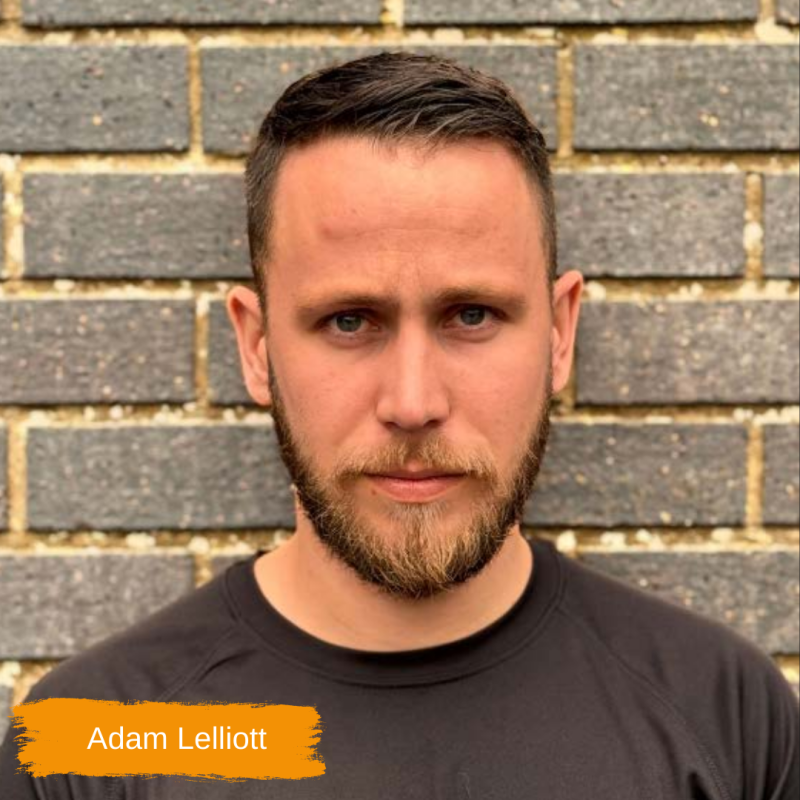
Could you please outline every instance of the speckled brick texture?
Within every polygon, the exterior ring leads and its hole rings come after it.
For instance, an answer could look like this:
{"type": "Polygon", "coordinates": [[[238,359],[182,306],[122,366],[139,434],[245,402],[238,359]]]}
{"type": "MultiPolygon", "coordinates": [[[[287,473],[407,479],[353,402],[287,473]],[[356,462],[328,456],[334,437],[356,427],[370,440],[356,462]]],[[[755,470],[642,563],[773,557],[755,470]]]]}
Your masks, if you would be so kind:
{"type": "Polygon", "coordinates": [[[293,0],[228,0],[210,3],[205,0],[138,0],[134,3],[122,0],[22,0],[23,23],[30,26],[59,27],[150,25],[209,25],[344,24],[379,24],[382,10],[382,0],[321,0],[297,2],[293,0]]]}
{"type": "Polygon", "coordinates": [[[795,301],[687,302],[641,302],[588,303],[582,308],[577,347],[577,400],[580,405],[597,406],[716,404],[796,404],[800,398],[800,356],[797,345],[800,334],[800,309],[795,301]]]}
{"type": "Polygon", "coordinates": [[[146,174],[132,175],[98,174],[87,175],[35,174],[25,177],[23,194],[25,207],[25,275],[30,278],[239,279],[249,276],[244,182],[239,174],[204,174],[182,175],[146,174]]]}
{"type": "MultiPolygon", "coordinates": [[[[0,224],[0,282],[5,278],[5,250],[4,243],[3,226],[0,224]]],[[[4,184],[3,178],[0,174],[0,209],[2,209],[5,201],[4,184]]]]}
{"type": "Polygon", "coordinates": [[[148,46],[118,47],[110,46],[12,45],[0,47],[0,76],[17,76],[16,80],[0,79],[0,152],[11,153],[106,152],[179,152],[187,149],[189,141],[188,50],[179,46],[148,46]]]}
{"type": "Polygon", "coordinates": [[[740,277],[744,275],[747,260],[742,233],[746,211],[744,175],[637,175],[618,173],[558,175],[557,184],[558,214],[560,229],[560,262],[562,270],[577,269],[587,278],[608,276],[630,278],[651,277],[696,278],[740,277]]]}
{"type": "Polygon", "coordinates": [[[590,425],[565,423],[555,425],[536,489],[527,506],[525,521],[534,526],[568,526],[572,527],[643,526],[681,528],[743,525],[745,518],[747,431],[740,425],[712,426],[701,425],[599,424],[590,425]]]}
{"type": "Polygon", "coordinates": [[[770,424],[764,426],[764,524],[792,527],[800,526],[800,427],[793,425],[770,424]]]}
{"type": "Polygon", "coordinates": [[[764,259],[766,276],[770,278],[784,278],[795,279],[800,278],[800,176],[794,175],[787,176],[767,175],[764,182],[765,208],[764,218],[765,234],[765,248],[764,259]]]}
{"type": "Polygon", "coordinates": [[[0,555],[0,606],[3,610],[3,624],[0,628],[0,658],[19,660],[68,657],[152,614],[192,590],[194,583],[194,568],[191,556],[179,554],[120,554],[99,553],[76,555],[0,555]]]}
{"type": "Polygon", "coordinates": [[[691,151],[795,151],[800,145],[800,49],[790,45],[724,45],[586,44],[577,47],[575,73],[575,145],[578,150],[691,151]]]}
{"type": "Polygon", "coordinates": [[[290,483],[271,431],[260,426],[240,425],[127,426],[108,428],[30,429],[28,436],[28,526],[35,531],[78,530],[230,530],[264,527],[294,527],[294,509],[290,483]]]}
{"type": "Polygon", "coordinates": [[[752,21],[758,18],[758,0],[637,0],[506,0],[485,1],[481,0],[405,0],[405,21],[411,25],[482,24],[520,25],[542,23],[554,24],[644,23],[667,22],[678,23],[720,21],[752,21]]]}
{"type": "Polygon", "coordinates": [[[8,464],[8,455],[7,446],[8,430],[6,425],[0,424],[0,531],[6,530],[8,523],[8,491],[7,486],[8,464]]]}
{"type": "Polygon", "coordinates": [[[194,399],[194,343],[195,311],[192,301],[146,299],[142,300],[43,300],[20,300],[0,298],[0,403],[8,405],[58,405],[88,403],[182,403],[194,399]]]}

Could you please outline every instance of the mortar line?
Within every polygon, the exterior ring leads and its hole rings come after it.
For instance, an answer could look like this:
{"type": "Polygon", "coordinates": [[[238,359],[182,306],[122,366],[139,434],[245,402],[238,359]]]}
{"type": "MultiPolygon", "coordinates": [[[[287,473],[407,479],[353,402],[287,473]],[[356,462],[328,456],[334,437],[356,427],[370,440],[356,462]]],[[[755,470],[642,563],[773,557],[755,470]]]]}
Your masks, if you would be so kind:
{"type": "Polygon", "coordinates": [[[777,18],[777,0],[760,0],[759,20],[762,22],[774,22],[777,18]]]}
{"type": "Polygon", "coordinates": [[[749,528],[759,529],[764,527],[763,519],[764,465],[764,441],[763,428],[753,421],[749,426],[749,436],[747,456],[747,524],[749,528]]]}
{"type": "Polygon", "coordinates": [[[202,87],[201,58],[198,41],[190,39],[188,53],[188,77],[189,99],[190,135],[190,146],[186,157],[192,164],[200,166],[204,160],[202,114],[202,87]]]}
{"type": "MultiPolygon", "coordinates": [[[[758,152],[742,151],[676,152],[670,153],[635,151],[576,151],[551,153],[553,168],[559,174],[603,174],[623,170],[628,174],[632,169],[643,174],[663,174],[688,175],[721,172],[729,174],[748,173],[797,175],[800,171],[800,156],[795,152],[758,152]]],[[[25,174],[47,173],[66,174],[136,174],[150,172],[169,174],[213,173],[228,174],[243,174],[247,154],[233,155],[211,154],[195,148],[182,154],[104,153],[27,153],[3,158],[22,158],[20,169],[25,174]]]]}
{"type": "Polygon", "coordinates": [[[19,660],[20,673],[16,679],[12,696],[12,707],[22,702],[33,687],[42,677],[60,663],[64,659],[55,659],[50,658],[42,660],[19,660]]]}
{"type": "Polygon", "coordinates": [[[22,30],[22,10],[21,6],[22,0],[1,0],[3,13],[2,18],[2,28],[8,27],[12,31],[22,30]]]}
{"type": "Polygon", "coordinates": [[[7,426],[8,471],[7,496],[7,508],[8,536],[4,538],[3,543],[18,546],[23,546],[29,543],[27,532],[27,501],[28,479],[27,448],[27,432],[23,416],[18,413],[7,414],[4,409],[3,418],[7,426]]]}
{"type": "Polygon", "coordinates": [[[74,555],[80,551],[106,554],[135,555],[160,554],[178,556],[194,555],[198,553],[229,554],[246,546],[261,547],[272,543],[277,536],[285,535],[283,529],[264,528],[248,530],[213,531],[197,530],[191,531],[161,528],[146,530],[107,531],[65,530],[54,532],[31,531],[28,542],[15,544],[0,539],[0,556],[21,555],[74,555]],[[144,546],[141,542],[143,537],[149,541],[144,546]]]}
{"type": "Polygon", "coordinates": [[[22,189],[23,181],[21,165],[21,159],[7,159],[12,165],[11,169],[3,172],[3,185],[4,195],[2,207],[3,257],[5,266],[3,272],[4,280],[0,285],[0,291],[3,286],[23,279],[23,224],[22,189]]]}
{"type": "Polygon", "coordinates": [[[559,51],[557,61],[557,78],[558,94],[557,99],[558,159],[567,160],[575,155],[574,143],[575,113],[574,52],[572,42],[566,38],[559,51]]]}
{"type": "Polygon", "coordinates": [[[195,305],[195,341],[194,354],[195,392],[197,404],[197,412],[207,416],[211,405],[210,390],[210,362],[209,355],[211,335],[210,324],[210,307],[207,297],[201,297],[195,305]]]}
{"type": "Polygon", "coordinates": [[[404,27],[405,9],[404,0],[383,0],[381,19],[382,23],[388,30],[401,33],[404,27]]]}
{"type": "MultiPolygon", "coordinates": [[[[386,0],[389,9],[377,24],[305,25],[290,24],[214,25],[150,25],[134,26],[114,25],[89,27],[79,26],[52,28],[22,27],[19,16],[0,22],[0,44],[34,44],[56,47],[68,45],[108,46],[185,45],[194,37],[205,46],[231,46],[240,48],[282,46],[436,44],[556,44],[559,35],[567,34],[574,40],[587,43],[674,44],[718,45],[772,43],[790,43],[800,37],[795,27],[754,25],[749,22],[698,22],[682,24],[666,23],[577,25],[558,23],[503,25],[461,25],[457,24],[400,26],[396,20],[395,0],[386,0]]],[[[13,11],[18,0],[6,0],[13,11]]]]}
{"type": "MultiPolygon", "coordinates": [[[[271,415],[261,407],[253,404],[236,406],[211,406],[202,410],[195,401],[182,406],[165,404],[141,406],[122,403],[106,406],[87,404],[76,406],[39,407],[5,406],[0,410],[10,420],[16,420],[31,428],[113,430],[123,427],[219,427],[248,425],[271,427],[271,415]]],[[[677,406],[673,405],[620,407],[579,407],[574,409],[564,404],[555,408],[552,416],[555,423],[590,425],[638,424],[654,426],[703,425],[737,426],[748,423],[800,425],[800,406],[773,404],[718,406],[701,405],[677,406]]]]}
{"type": "Polygon", "coordinates": [[[796,655],[779,655],[775,657],[775,661],[781,670],[785,672],[788,671],[794,673],[794,680],[798,680],[800,677],[800,656],[796,655]]]}
{"type": "MultiPolygon", "coordinates": [[[[620,302],[715,303],[745,301],[794,301],[800,289],[800,280],[793,278],[715,278],[689,276],[664,278],[642,277],[595,277],[584,275],[585,284],[582,302],[586,304],[620,302]]],[[[35,280],[20,278],[9,279],[0,285],[0,298],[35,301],[80,299],[95,301],[194,301],[222,302],[230,288],[239,285],[253,288],[251,276],[217,281],[205,279],[164,280],[148,278],[92,279],[65,276],[61,278],[35,280]]]]}
{"type": "MultiPolygon", "coordinates": [[[[234,555],[246,548],[252,550],[271,547],[293,535],[293,528],[264,527],[249,530],[211,531],[158,528],[142,531],[67,530],[56,532],[31,532],[29,540],[23,544],[0,542],[0,556],[70,556],[90,549],[94,554],[139,556],[157,554],[172,556],[205,554],[211,557],[219,555],[234,555]],[[155,542],[143,547],[127,541],[144,535],[155,542]]],[[[532,534],[557,540],[566,533],[576,536],[576,546],[581,552],[615,551],[616,545],[609,542],[609,537],[626,537],[626,548],[638,552],[663,552],[666,544],[671,550],[710,552],[757,552],[792,553],[800,544],[800,530],[796,528],[768,527],[711,527],[707,525],[684,528],[647,526],[533,526],[526,523],[522,527],[532,534]]]]}
{"type": "Polygon", "coordinates": [[[747,256],[746,279],[756,281],[767,281],[764,271],[764,244],[765,240],[764,215],[764,180],[761,174],[749,173],[746,178],[746,214],[744,239],[747,256]]]}

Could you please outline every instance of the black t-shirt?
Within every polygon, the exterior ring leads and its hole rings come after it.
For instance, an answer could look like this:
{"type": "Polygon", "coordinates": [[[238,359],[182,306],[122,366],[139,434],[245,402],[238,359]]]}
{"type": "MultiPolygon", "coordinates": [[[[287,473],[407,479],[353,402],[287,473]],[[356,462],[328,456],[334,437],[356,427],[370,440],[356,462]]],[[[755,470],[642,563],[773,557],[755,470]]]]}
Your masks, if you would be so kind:
{"type": "Polygon", "coordinates": [[[318,748],[327,772],[314,779],[230,783],[173,777],[104,779],[64,775],[35,780],[17,770],[15,745],[9,734],[0,752],[0,796],[5,800],[202,800],[209,799],[348,800],[796,800],[800,787],[800,711],[793,691],[775,664],[757,647],[723,625],[602,574],[562,554],[547,540],[533,540],[534,576],[516,604],[491,626],[456,642],[415,651],[374,653],[335,646],[312,637],[280,615],[259,592],[252,556],[155,615],[56,667],[35,686],[28,699],[71,697],[116,700],[261,703],[315,706],[324,725],[318,748]]]}

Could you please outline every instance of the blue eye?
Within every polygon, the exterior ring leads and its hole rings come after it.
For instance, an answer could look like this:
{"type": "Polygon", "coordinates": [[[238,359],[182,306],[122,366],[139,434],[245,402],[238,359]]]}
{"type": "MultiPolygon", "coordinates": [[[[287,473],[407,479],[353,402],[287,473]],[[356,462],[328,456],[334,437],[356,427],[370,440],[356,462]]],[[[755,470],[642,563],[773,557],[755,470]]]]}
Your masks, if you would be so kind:
{"type": "Polygon", "coordinates": [[[485,320],[487,313],[487,309],[482,307],[469,307],[463,309],[459,312],[459,316],[464,323],[469,327],[473,327],[481,325],[485,320]]]}
{"type": "Polygon", "coordinates": [[[363,322],[363,318],[361,315],[354,313],[343,313],[336,315],[333,319],[335,320],[338,330],[343,333],[356,333],[361,327],[363,322]]]}

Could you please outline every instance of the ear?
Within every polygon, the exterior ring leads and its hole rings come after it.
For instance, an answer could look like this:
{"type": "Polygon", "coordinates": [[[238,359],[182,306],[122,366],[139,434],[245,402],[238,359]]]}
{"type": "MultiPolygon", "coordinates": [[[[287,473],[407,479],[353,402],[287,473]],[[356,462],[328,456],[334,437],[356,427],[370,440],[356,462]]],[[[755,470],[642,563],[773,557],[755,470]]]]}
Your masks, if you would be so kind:
{"type": "Polygon", "coordinates": [[[553,394],[559,393],[568,383],[572,368],[581,297],[584,285],[582,273],[573,270],[564,274],[555,284],[553,303],[554,308],[552,340],[553,376],[553,394]]]}
{"type": "Polygon", "coordinates": [[[268,379],[268,361],[267,342],[258,297],[254,292],[243,286],[235,286],[226,297],[226,307],[229,318],[236,333],[243,377],[250,395],[257,404],[269,407],[272,402],[268,379]]]}

